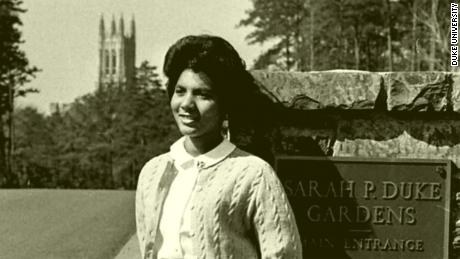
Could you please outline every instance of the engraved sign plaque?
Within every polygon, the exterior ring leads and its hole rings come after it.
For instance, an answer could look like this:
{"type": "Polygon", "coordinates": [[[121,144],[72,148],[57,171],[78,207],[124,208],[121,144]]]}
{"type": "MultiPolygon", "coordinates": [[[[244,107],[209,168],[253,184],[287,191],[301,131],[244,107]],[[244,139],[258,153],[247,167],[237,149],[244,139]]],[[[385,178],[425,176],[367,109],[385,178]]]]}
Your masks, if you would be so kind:
{"type": "Polygon", "coordinates": [[[295,214],[302,241],[304,258],[449,258],[450,242],[449,230],[451,213],[451,162],[446,160],[337,158],[280,156],[276,160],[276,169],[295,214]]]}

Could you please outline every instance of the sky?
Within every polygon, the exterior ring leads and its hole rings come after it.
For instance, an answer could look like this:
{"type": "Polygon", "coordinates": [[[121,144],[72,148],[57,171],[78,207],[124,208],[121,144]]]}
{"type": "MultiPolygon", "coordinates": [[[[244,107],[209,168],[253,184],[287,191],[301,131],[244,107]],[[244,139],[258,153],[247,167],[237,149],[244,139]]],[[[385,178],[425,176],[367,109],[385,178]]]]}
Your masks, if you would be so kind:
{"type": "Polygon", "coordinates": [[[106,30],[109,26],[114,14],[118,25],[118,18],[123,14],[125,22],[125,28],[129,28],[129,22],[134,15],[136,23],[136,65],[147,59],[151,64],[158,66],[160,73],[163,63],[163,58],[169,46],[184,35],[206,33],[220,36],[228,40],[236,49],[249,66],[262,51],[263,45],[249,45],[245,39],[252,29],[248,27],[237,27],[238,22],[246,16],[245,11],[251,8],[252,4],[250,0],[91,0],[24,0],[23,7],[28,11],[21,16],[23,23],[22,31],[25,42],[22,46],[31,64],[42,70],[33,81],[27,84],[27,86],[39,89],[39,93],[19,98],[17,102],[18,107],[35,106],[40,112],[49,113],[49,106],[51,102],[70,103],[78,97],[95,91],[98,73],[98,49],[99,21],[102,14],[105,19],[106,30]]]}

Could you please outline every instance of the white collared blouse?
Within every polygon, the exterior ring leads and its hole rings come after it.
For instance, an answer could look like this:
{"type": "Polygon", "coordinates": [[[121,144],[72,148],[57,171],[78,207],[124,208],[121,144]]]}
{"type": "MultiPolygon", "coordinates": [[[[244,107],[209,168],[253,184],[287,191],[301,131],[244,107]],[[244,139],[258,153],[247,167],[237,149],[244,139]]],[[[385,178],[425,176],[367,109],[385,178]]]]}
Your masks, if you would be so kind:
{"type": "Polygon", "coordinates": [[[191,156],[185,149],[184,144],[185,137],[183,137],[170,146],[170,154],[174,161],[174,165],[178,172],[172,183],[165,200],[159,226],[160,232],[163,238],[163,242],[158,253],[158,259],[175,259],[179,258],[190,259],[198,258],[193,253],[193,242],[192,238],[194,234],[191,228],[191,213],[189,201],[194,189],[198,172],[198,166],[211,166],[221,161],[235,149],[234,145],[225,139],[217,146],[208,152],[195,157],[191,156]]]}

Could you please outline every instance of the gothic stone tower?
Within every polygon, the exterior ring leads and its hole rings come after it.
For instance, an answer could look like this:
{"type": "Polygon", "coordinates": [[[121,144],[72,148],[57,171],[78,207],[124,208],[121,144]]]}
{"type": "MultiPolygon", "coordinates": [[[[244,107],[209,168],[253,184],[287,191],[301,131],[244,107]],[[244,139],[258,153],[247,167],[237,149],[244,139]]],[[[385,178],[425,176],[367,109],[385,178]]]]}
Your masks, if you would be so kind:
{"type": "Polygon", "coordinates": [[[135,22],[133,17],[131,21],[130,31],[125,34],[123,15],[120,19],[117,27],[114,16],[112,19],[110,31],[106,31],[103,17],[101,16],[100,20],[99,35],[99,73],[98,84],[100,88],[110,84],[129,87],[133,83],[135,70],[135,22]]]}

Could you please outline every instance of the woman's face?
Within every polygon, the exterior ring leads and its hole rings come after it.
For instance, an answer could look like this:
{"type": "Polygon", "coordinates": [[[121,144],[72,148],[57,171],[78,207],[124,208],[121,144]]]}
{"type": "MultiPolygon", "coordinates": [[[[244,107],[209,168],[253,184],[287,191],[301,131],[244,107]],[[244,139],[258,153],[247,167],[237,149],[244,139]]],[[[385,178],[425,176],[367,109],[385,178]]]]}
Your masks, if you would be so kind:
{"type": "Polygon", "coordinates": [[[208,78],[204,73],[196,73],[190,69],[185,69],[179,77],[170,103],[173,115],[180,131],[183,135],[195,138],[214,138],[220,133],[222,121],[220,108],[216,92],[212,87],[208,78]]]}

